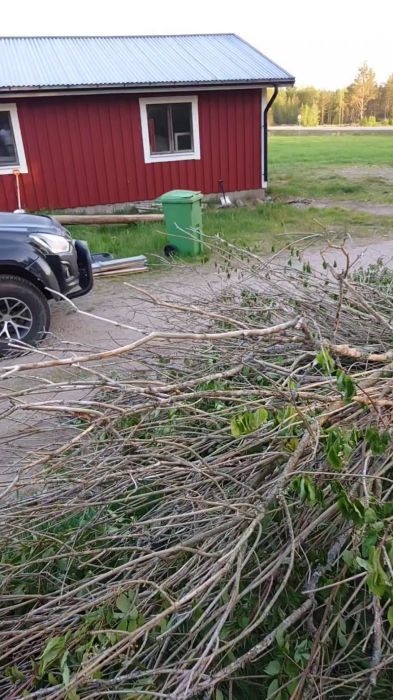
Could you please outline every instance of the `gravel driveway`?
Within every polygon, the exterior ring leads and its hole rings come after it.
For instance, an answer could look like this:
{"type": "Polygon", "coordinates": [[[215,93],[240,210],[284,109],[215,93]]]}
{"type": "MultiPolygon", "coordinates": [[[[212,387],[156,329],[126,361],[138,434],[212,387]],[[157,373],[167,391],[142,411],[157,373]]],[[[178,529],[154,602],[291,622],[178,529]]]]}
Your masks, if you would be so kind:
{"type": "MultiPolygon", "coordinates": [[[[187,304],[187,300],[194,297],[206,298],[213,295],[227,284],[226,277],[215,270],[211,263],[201,266],[181,266],[162,272],[98,279],[91,294],[76,300],[77,305],[80,309],[116,322],[150,330],[164,329],[168,327],[169,314],[162,309],[154,308],[141,293],[124,284],[125,281],[156,296],[158,299],[173,300],[187,304]]],[[[74,349],[82,349],[80,345],[107,349],[130,342],[141,335],[130,329],[120,328],[97,319],[76,314],[65,302],[52,304],[52,318],[51,333],[60,340],[71,344],[74,349]]],[[[346,243],[352,261],[357,260],[356,265],[365,267],[383,257],[389,267],[393,267],[393,240],[381,240],[376,241],[346,243]]],[[[316,268],[321,266],[320,252],[317,248],[309,250],[306,256],[316,268]]],[[[338,257],[336,252],[328,252],[328,258],[338,257]]],[[[174,322],[174,312],[169,321],[174,322]]],[[[282,258],[287,260],[287,254],[282,258]]]]}
{"type": "MultiPolygon", "coordinates": [[[[82,310],[118,323],[146,330],[155,330],[167,328],[169,314],[153,306],[143,293],[124,284],[134,285],[162,300],[174,300],[185,303],[189,297],[210,295],[225,284],[223,277],[217,273],[211,265],[200,267],[187,265],[164,271],[117,277],[101,278],[97,279],[92,293],[75,300],[78,307],[82,310]]],[[[66,302],[52,303],[52,316],[51,333],[60,340],[66,340],[76,348],[81,344],[87,347],[108,349],[131,342],[141,335],[134,330],[114,326],[95,318],[76,314],[66,302]]],[[[174,321],[174,312],[170,321],[174,321]]]]}
{"type": "MultiPolygon", "coordinates": [[[[95,316],[85,316],[74,312],[66,302],[53,303],[51,332],[41,349],[50,355],[53,351],[58,356],[114,348],[131,343],[142,335],[136,329],[151,330],[163,330],[176,327],[177,310],[162,308],[150,303],[141,290],[145,290],[159,299],[187,304],[194,298],[211,298],[227,284],[226,276],[217,272],[212,264],[201,266],[180,266],[167,271],[102,279],[97,280],[93,293],[76,300],[78,308],[95,316]],[[125,281],[137,286],[139,290],[126,286],[125,281]],[[101,316],[110,320],[112,325],[96,317],[101,316]],[[130,327],[115,326],[116,322],[130,327]]],[[[0,417],[0,497],[3,488],[12,481],[27,457],[37,452],[44,453],[59,443],[59,423],[57,414],[52,417],[40,411],[18,410],[8,417],[0,417]]],[[[56,368],[40,374],[37,380],[35,371],[13,376],[1,384],[0,395],[0,413],[10,406],[8,393],[17,389],[22,391],[39,383],[41,393],[42,377],[49,383],[43,398],[40,392],[32,398],[20,396],[17,400],[23,402],[54,399],[56,393],[51,392],[50,382],[65,381],[69,370],[56,368]]],[[[352,260],[357,260],[356,264],[365,267],[383,256],[387,265],[393,268],[393,240],[346,245],[352,260]]],[[[311,249],[307,255],[313,266],[321,266],[320,251],[311,249]]],[[[60,400],[75,404],[82,395],[74,391],[64,396],[64,391],[60,400]]],[[[39,353],[33,353],[20,361],[39,360],[39,353]]],[[[0,370],[10,363],[10,359],[0,361],[0,370]]],[[[134,363],[130,369],[129,359],[126,368],[128,372],[137,370],[134,363]]],[[[67,427],[62,421],[61,428],[63,438],[67,427]]],[[[329,251],[328,257],[337,257],[337,252],[329,251]]]]}
{"type": "MultiPolygon", "coordinates": [[[[78,308],[94,316],[86,316],[75,312],[67,302],[51,302],[52,319],[50,332],[45,340],[36,351],[19,358],[3,358],[0,362],[0,372],[11,364],[38,361],[58,357],[65,357],[103,350],[108,350],[131,343],[143,335],[136,329],[144,331],[163,330],[176,327],[176,310],[157,308],[141,291],[125,286],[126,281],[161,299],[186,303],[190,296],[212,297],[227,281],[209,266],[199,269],[189,265],[165,272],[98,279],[92,292],[88,295],[76,300],[78,308]],[[110,321],[100,320],[98,315],[110,321]]],[[[23,392],[30,388],[38,387],[34,394],[18,396],[16,400],[22,404],[53,401],[60,396],[59,392],[51,389],[51,382],[57,383],[67,381],[71,374],[75,380],[75,370],[57,368],[46,370],[31,370],[2,379],[0,387],[0,496],[19,473],[19,484],[28,484],[31,466],[26,471],[22,465],[34,462],[34,456],[50,451],[67,438],[75,435],[75,427],[69,422],[69,415],[64,414],[65,421],[59,421],[59,414],[33,410],[14,410],[10,416],[5,415],[12,407],[11,396],[15,406],[15,392],[23,392]]],[[[61,392],[61,404],[75,405],[81,398],[86,398],[86,390],[61,392]]],[[[116,370],[128,372],[138,371],[138,362],[116,358],[116,370]]]]}

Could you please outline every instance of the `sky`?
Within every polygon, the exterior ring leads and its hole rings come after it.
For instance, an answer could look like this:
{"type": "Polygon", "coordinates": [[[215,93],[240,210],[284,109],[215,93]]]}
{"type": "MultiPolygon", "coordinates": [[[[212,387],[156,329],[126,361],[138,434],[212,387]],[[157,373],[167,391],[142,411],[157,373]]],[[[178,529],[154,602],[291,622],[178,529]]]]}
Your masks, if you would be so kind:
{"type": "Polygon", "coordinates": [[[393,0],[300,0],[155,0],[65,0],[61,2],[54,0],[21,0],[11,3],[3,1],[7,10],[2,12],[0,23],[0,35],[5,36],[178,34],[220,32],[235,32],[296,77],[296,83],[300,86],[312,85],[325,89],[335,89],[351,83],[360,64],[366,61],[375,70],[378,82],[384,82],[393,69],[392,33],[393,21],[393,0]]]}

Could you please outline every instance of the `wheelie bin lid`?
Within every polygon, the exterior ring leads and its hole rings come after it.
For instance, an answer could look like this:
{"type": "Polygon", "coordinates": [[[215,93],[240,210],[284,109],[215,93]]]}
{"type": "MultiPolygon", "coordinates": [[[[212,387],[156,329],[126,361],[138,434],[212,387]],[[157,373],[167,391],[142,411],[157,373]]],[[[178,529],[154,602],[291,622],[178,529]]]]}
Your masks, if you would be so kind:
{"type": "Polygon", "coordinates": [[[157,201],[163,203],[191,203],[202,199],[202,193],[197,191],[183,190],[178,189],[169,191],[157,198],[157,201]]]}

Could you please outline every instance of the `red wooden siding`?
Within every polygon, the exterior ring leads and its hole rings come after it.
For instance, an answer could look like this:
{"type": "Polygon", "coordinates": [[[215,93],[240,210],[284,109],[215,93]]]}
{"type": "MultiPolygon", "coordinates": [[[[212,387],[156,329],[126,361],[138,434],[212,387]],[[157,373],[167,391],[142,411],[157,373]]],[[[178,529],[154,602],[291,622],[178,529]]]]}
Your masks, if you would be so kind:
{"type": "MultiPolygon", "coordinates": [[[[199,93],[199,111],[201,158],[197,160],[144,164],[138,96],[133,95],[77,96],[42,98],[29,98],[16,100],[29,173],[21,175],[22,206],[30,210],[51,209],[128,202],[153,199],[165,191],[175,188],[193,189],[208,193],[219,192],[218,180],[224,179],[226,191],[254,189],[261,187],[261,90],[236,90],[230,91],[208,91],[199,93]]],[[[13,210],[17,206],[14,175],[0,175],[0,210],[13,210]]]]}

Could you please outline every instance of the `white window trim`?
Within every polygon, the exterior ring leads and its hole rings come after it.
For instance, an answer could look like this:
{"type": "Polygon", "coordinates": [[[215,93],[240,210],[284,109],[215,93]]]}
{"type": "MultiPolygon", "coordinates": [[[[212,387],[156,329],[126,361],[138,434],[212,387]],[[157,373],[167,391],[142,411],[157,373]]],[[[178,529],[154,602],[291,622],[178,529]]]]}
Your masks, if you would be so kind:
{"type": "Polygon", "coordinates": [[[0,103],[0,111],[6,111],[10,113],[11,123],[15,142],[18,164],[12,165],[0,165],[0,175],[7,175],[15,173],[15,171],[22,173],[27,173],[28,171],[20,126],[16,103],[0,103]]]}
{"type": "Polygon", "coordinates": [[[168,96],[141,98],[139,99],[141,124],[142,135],[145,163],[164,162],[188,160],[200,160],[200,143],[199,126],[198,103],[198,96],[178,95],[180,96],[168,96]],[[151,154],[150,147],[147,112],[147,105],[156,104],[164,104],[181,103],[186,102],[191,103],[192,109],[193,143],[193,151],[173,153],[165,153],[151,154]]]}

